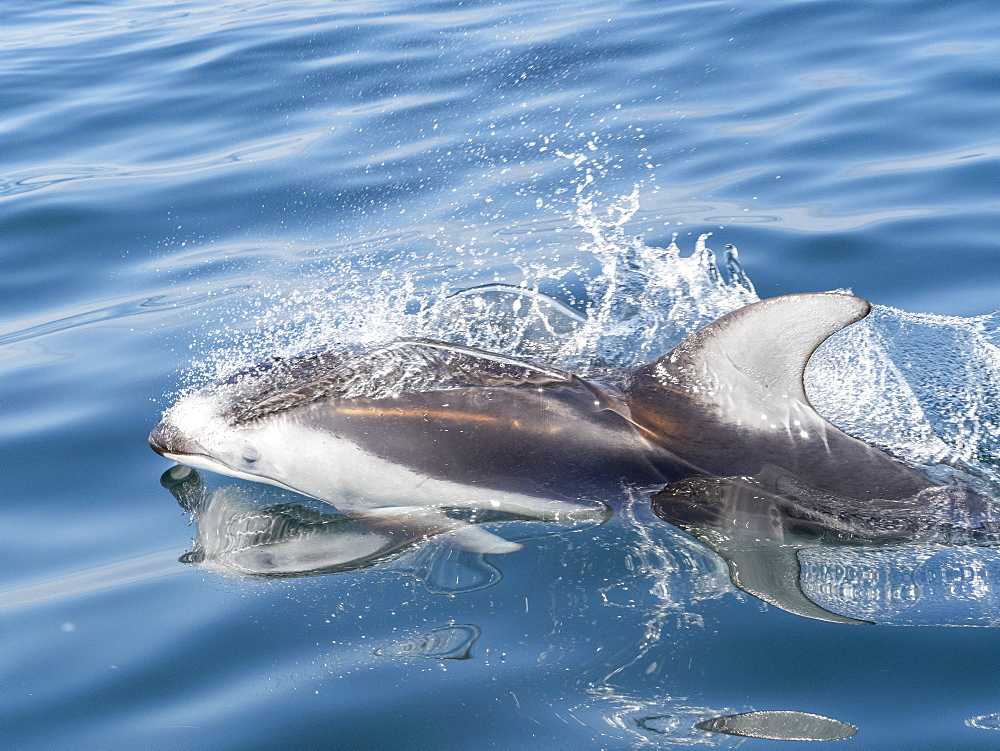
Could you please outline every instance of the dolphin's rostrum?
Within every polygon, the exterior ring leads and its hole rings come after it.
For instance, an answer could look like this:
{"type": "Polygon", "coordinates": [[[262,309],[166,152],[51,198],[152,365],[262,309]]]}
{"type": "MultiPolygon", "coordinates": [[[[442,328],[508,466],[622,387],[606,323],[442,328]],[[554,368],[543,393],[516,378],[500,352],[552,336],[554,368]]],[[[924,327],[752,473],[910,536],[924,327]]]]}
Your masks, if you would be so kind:
{"type": "MultiPolygon", "coordinates": [[[[618,497],[624,484],[663,490],[653,508],[689,531],[719,526],[719,497],[745,504],[756,496],[784,498],[755,520],[766,543],[781,547],[783,536],[818,528],[837,530],[838,508],[823,509],[825,497],[858,504],[904,504],[936,484],[871,446],[840,431],[812,409],[804,389],[803,374],[811,353],[830,335],[869,314],[870,304],[856,297],[833,293],[795,295],[760,301],[716,320],[655,361],[632,369],[584,377],[510,356],[430,340],[404,339],[358,355],[321,351],[269,362],[184,397],[165,414],[148,439],[154,450],[179,462],[233,476],[270,483],[321,499],[366,522],[426,531],[459,548],[489,553],[510,552],[519,546],[443,513],[442,508],[491,508],[538,518],[599,518],[605,511],[601,503],[618,497]],[[720,492],[712,477],[744,490],[720,492]],[[714,482],[710,492],[690,492],[699,483],[714,482]]],[[[778,557],[733,568],[733,583],[803,616],[824,617],[827,611],[787,605],[785,593],[768,598],[767,574],[748,572],[778,557]]],[[[898,525],[890,534],[903,537],[920,532],[898,525]]],[[[867,535],[854,526],[844,534],[867,535]]],[[[726,557],[724,542],[713,547],[726,557]]]]}

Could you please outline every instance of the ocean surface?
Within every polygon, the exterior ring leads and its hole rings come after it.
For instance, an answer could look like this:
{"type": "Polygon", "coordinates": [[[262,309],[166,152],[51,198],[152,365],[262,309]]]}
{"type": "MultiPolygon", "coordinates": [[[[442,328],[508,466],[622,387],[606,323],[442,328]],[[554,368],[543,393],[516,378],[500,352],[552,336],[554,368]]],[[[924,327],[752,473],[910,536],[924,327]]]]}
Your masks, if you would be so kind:
{"type": "MultiPolygon", "coordinates": [[[[735,588],[723,558],[651,513],[648,496],[625,487],[604,524],[493,519],[487,526],[525,549],[486,557],[410,540],[354,563],[303,563],[301,546],[267,576],[256,536],[277,529],[313,541],[350,539],[353,522],[322,503],[208,473],[186,475],[145,444],[161,413],[186,391],[256,361],[324,346],[366,348],[403,336],[433,336],[579,370],[627,366],[655,357],[713,318],[762,297],[846,289],[873,302],[874,314],[821,347],[806,376],[811,399],[830,420],[940,481],[965,481],[987,497],[1000,498],[1000,14],[994,1],[429,2],[7,0],[0,7],[0,453],[0,747],[7,749],[455,749],[808,748],[814,741],[749,739],[720,732],[715,717],[772,710],[816,714],[858,729],[840,749],[1000,749],[1000,546],[946,544],[807,549],[799,555],[801,592],[822,607],[873,627],[796,616],[735,588]]],[[[757,714],[768,733],[798,737],[757,714]]]]}

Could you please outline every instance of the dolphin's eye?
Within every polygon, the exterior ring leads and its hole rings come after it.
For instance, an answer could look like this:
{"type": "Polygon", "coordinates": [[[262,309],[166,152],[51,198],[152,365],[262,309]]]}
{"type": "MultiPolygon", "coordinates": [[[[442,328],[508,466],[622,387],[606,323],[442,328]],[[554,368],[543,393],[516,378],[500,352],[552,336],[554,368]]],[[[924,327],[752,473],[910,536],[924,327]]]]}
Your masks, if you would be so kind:
{"type": "Polygon", "coordinates": [[[259,451],[254,446],[247,444],[243,450],[243,460],[245,464],[251,466],[257,463],[260,457],[259,451]]]}

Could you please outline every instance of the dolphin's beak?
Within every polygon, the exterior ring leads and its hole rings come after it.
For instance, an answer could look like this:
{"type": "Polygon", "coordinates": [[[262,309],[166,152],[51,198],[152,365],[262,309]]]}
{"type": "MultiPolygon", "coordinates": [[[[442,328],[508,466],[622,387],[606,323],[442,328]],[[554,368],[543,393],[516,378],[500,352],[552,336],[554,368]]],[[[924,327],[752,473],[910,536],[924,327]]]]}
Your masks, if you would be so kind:
{"type": "Polygon", "coordinates": [[[161,422],[150,433],[148,439],[149,446],[156,452],[162,455],[170,452],[168,437],[169,429],[161,422]]]}
{"type": "Polygon", "coordinates": [[[187,455],[204,454],[204,449],[195,441],[187,437],[173,425],[166,421],[161,421],[149,435],[148,440],[149,446],[157,453],[170,458],[187,455]]]}

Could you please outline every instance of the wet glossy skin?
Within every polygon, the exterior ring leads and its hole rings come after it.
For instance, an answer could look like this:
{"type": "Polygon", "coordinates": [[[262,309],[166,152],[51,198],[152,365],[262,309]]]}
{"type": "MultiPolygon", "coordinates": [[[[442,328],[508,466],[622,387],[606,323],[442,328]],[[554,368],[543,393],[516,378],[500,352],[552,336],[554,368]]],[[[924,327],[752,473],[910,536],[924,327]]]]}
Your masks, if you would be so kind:
{"type": "Polygon", "coordinates": [[[754,477],[765,471],[787,477],[818,492],[856,500],[909,498],[933,483],[875,449],[830,425],[809,406],[802,382],[804,367],[815,347],[830,334],[868,314],[868,303],[845,295],[800,295],[764,301],[730,314],[705,327],[668,354],[644,366],[595,381],[502,355],[425,340],[401,341],[359,356],[315,352],[287,362],[278,362],[205,390],[204,406],[168,413],[149,438],[154,451],[207,468],[282,485],[333,502],[339,488],[351,485],[367,506],[395,503],[408,492],[428,491],[423,503],[445,503],[491,490],[540,498],[606,500],[626,485],[662,487],[685,476],[754,477]],[[381,492],[390,485],[394,488],[391,500],[381,492]]]}

